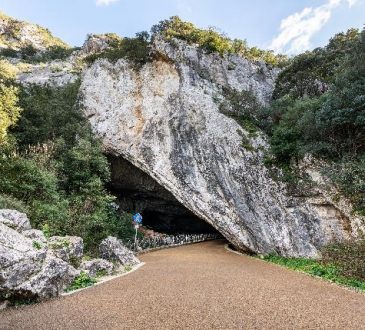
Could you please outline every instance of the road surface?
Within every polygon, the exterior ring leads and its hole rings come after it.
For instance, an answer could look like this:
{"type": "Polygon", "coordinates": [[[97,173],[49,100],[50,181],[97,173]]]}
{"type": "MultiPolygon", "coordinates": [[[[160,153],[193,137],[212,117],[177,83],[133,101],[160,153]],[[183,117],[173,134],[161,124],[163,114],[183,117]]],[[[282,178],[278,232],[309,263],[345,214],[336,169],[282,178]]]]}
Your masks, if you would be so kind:
{"type": "Polygon", "coordinates": [[[73,329],[241,329],[365,329],[365,295],[268,263],[245,256],[238,255],[226,250],[223,241],[211,241],[177,248],[161,250],[142,255],[140,259],[146,263],[143,267],[127,276],[121,277],[70,296],[59,298],[43,303],[0,312],[0,329],[30,329],[34,330],[73,329]]]}

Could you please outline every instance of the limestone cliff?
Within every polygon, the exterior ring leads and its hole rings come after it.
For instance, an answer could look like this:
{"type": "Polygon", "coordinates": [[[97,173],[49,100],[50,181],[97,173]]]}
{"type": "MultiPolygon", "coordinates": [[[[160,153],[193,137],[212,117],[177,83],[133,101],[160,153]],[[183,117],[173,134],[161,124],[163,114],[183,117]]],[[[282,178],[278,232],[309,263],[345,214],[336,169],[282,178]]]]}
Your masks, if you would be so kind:
{"type": "MultiPolygon", "coordinates": [[[[321,175],[316,167],[308,164],[302,169],[318,186],[314,189],[298,194],[289,193],[283,184],[273,179],[269,169],[264,164],[264,153],[268,146],[265,135],[259,132],[253,133],[225,114],[232,112],[227,91],[252,93],[260,104],[269,105],[279,69],[270,67],[263,62],[253,62],[235,55],[222,56],[216,53],[206,53],[197,46],[173,39],[168,42],[156,37],[150,51],[153,59],[138,69],[126,59],[119,59],[115,64],[101,58],[89,66],[82,60],[90,54],[106,49],[114,39],[114,35],[90,35],[81,50],[73,52],[70,57],[42,64],[21,62],[17,59],[10,59],[18,68],[18,82],[24,85],[34,84],[60,86],[76,81],[81,73],[80,103],[95,132],[102,140],[106,152],[119,164],[126,160],[155,180],[161,187],[148,191],[148,198],[152,198],[156,191],[164,191],[164,200],[152,204],[169,209],[173,209],[172,213],[186,216],[193,221],[191,212],[213,226],[237,247],[261,253],[278,253],[282,255],[316,257],[320,247],[332,241],[360,237],[364,231],[364,219],[353,215],[351,207],[321,175]],[[187,209],[179,208],[178,201],[187,209]]],[[[118,173],[114,173],[113,179],[119,178],[118,173]]],[[[139,197],[146,198],[145,191],[139,197]]],[[[124,186],[116,182],[115,187],[124,186]]]]}
{"type": "Polygon", "coordinates": [[[267,104],[270,100],[278,70],[267,66],[262,62],[252,62],[234,55],[222,57],[217,54],[208,54],[195,47],[181,41],[167,42],[156,38],[152,48],[155,60],[146,64],[139,70],[135,70],[128,61],[121,59],[114,64],[102,59],[98,60],[83,73],[80,93],[84,112],[89,119],[95,133],[101,137],[106,151],[114,156],[124,158],[149,175],[169,191],[187,208],[213,226],[239,248],[247,248],[260,253],[278,253],[282,255],[316,257],[321,246],[335,240],[357,236],[363,229],[360,220],[350,214],[345,214],[323,195],[315,200],[298,197],[288,197],[284,185],[273,180],[263,162],[263,152],[268,147],[264,137],[261,133],[252,135],[233,120],[220,112],[220,106],[226,97],[223,90],[248,91],[254,93],[261,104],[267,104]]]}

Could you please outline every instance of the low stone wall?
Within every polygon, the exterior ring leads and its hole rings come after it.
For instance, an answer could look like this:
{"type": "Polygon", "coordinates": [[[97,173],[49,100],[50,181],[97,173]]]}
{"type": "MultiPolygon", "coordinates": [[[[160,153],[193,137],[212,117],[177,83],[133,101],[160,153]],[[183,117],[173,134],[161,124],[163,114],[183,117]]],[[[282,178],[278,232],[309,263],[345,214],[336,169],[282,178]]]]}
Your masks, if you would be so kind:
{"type": "Polygon", "coordinates": [[[183,234],[179,235],[173,235],[150,237],[145,237],[137,239],[137,246],[135,246],[135,242],[131,240],[127,241],[125,245],[128,248],[139,253],[156,249],[172,247],[189,244],[222,238],[220,234],[183,234]]]}

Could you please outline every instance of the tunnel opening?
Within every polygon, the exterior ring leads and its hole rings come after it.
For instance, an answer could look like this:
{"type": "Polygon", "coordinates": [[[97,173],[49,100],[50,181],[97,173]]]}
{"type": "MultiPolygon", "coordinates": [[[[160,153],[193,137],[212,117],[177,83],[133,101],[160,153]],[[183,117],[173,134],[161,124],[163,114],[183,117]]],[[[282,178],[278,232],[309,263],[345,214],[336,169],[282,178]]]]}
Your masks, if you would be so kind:
{"type": "Polygon", "coordinates": [[[117,197],[120,208],[125,211],[130,212],[139,212],[143,217],[143,226],[156,232],[172,235],[185,234],[215,234],[220,235],[218,231],[205,221],[201,219],[183,205],[167,190],[147,174],[133,165],[128,161],[121,157],[108,156],[111,167],[111,182],[109,188],[113,194],[117,197]]]}

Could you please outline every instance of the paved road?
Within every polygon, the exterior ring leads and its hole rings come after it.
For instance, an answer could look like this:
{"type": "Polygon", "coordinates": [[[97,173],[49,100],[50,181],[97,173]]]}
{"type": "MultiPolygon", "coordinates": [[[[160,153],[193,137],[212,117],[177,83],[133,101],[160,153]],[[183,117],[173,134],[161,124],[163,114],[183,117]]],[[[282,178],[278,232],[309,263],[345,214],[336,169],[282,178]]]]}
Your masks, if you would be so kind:
{"type": "Polygon", "coordinates": [[[146,264],[134,273],[69,296],[39,304],[18,309],[12,309],[0,313],[0,329],[30,329],[37,330],[50,329],[226,329],[365,329],[365,295],[350,291],[323,281],[258,260],[226,251],[222,242],[214,241],[153,252],[140,257],[146,264]]]}

